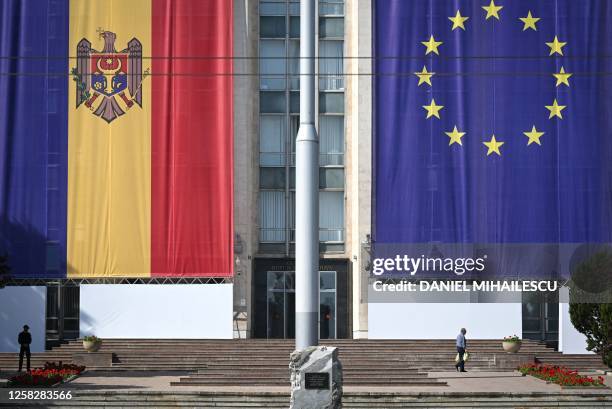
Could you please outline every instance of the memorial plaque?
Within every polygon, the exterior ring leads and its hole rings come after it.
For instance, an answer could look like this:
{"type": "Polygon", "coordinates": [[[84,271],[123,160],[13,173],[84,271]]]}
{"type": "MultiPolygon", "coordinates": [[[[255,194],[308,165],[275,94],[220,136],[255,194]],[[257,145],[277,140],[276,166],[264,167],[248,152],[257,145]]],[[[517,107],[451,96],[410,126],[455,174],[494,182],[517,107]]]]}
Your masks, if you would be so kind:
{"type": "Polygon", "coordinates": [[[330,390],[330,377],[329,373],[325,372],[323,373],[305,373],[305,389],[316,390],[330,390]]]}

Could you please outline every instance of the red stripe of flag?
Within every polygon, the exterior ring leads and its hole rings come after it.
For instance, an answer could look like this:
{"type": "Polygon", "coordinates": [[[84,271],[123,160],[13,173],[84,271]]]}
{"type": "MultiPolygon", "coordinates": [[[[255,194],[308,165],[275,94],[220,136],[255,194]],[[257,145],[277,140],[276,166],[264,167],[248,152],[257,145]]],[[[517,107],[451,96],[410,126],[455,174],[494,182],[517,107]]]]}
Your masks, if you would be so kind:
{"type": "Polygon", "coordinates": [[[233,53],[233,19],[232,0],[153,0],[152,39],[153,43],[152,76],[152,177],[151,276],[231,276],[233,272],[233,134],[232,75],[209,75],[216,73],[232,74],[232,58],[190,58],[195,57],[231,57],[233,53]]]}

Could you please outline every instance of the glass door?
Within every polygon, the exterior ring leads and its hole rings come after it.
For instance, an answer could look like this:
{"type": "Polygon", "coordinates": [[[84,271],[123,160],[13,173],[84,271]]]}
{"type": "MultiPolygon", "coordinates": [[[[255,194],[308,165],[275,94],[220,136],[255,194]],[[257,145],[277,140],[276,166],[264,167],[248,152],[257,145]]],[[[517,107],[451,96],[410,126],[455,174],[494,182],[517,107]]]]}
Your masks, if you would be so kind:
{"type": "Polygon", "coordinates": [[[559,306],[558,293],[549,293],[523,292],[522,312],[523,338],[554,343],[558,341],[559,306]]]}
{"type": "Polygon", "coordinates": [[[58,345],[68,340],[77,339],[79,335],[80,294],[79,286],[70,286],[64,285],[61,281],[56,283],[50,283],[47,285],[46,320],[46,348],[50,348],[58,345]]]}
{"type": "MultiPolygon", "coordinates": [[[[267,338],[295,338],[295,271],[267,271],[267,338]]],[[[319,321],[319,339],[335,339],[337,335],[337,325],[336,312],[337,308],[336,289],[336,271],[331,271],[320,272],[320,298],[319,321]]]]}

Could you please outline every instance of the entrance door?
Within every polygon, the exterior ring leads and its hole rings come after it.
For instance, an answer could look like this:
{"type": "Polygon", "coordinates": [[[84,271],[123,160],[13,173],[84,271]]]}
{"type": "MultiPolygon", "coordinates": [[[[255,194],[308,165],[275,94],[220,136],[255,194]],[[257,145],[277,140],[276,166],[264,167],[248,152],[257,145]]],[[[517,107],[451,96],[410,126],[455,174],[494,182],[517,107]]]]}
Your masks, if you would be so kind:
{"type": "MultiPolygon", "coordinates": [[[[295,338],[295,271],[267,271],[267,338],[295,338]]],[[[336,312],[337,308],[336,285],[336,271],[324,271],[319,273],[320,279],[319,339],[334,339],[337,335],[337,325],[336,312]]]]}
{"type": "Polygon", "coordinates": [[[79,335],[80,294],[79,286],[67,286],[59,282],[47,285],[46,325],[46,348],[50,348],[58,345],[68,340],[77,339],[79,335]]]}
{"type": "Polygon", "coordinates": [[[553,344],[558,343],[559,305],[558,293],[523,292],[522,312],[523,338],[546,342],[553,344]]]}

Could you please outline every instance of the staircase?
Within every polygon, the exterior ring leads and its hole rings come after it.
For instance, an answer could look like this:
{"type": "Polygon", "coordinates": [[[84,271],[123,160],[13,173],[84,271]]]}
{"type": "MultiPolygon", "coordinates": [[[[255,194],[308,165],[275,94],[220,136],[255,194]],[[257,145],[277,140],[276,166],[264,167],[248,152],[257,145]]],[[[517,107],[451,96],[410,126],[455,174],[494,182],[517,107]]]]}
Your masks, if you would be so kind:
{"type": "MultiPolygon", "coordinates": [[[[178,371],[185,375],[172,385],[287,385],[289,379],[288,359],[294,345],[292,340],[265,340],[259,339],[235,340],[104,339],[100,352],[113,352],[113,362],[111,367],[88,367],[89,370],[133,371],[178,371]]],[[[426,372],[452,370],[455,356],[454,340],[325,340],[320,343],[339,347],[339,357],[343,365],[346,385],[425,385],[429,386],[444,385],[442,381],[427,377],[426,372]]],[[[509,357],[526,359],[548,364],[565,366],[582,371],[606,369],[598,355],[564,355],[534,341],[524,341],[521,351],[516,355],[505,354],[501,349],[501,342],[496,340],[469,340],[469,347],[472,357],[468,365],[469,370],[512,370],[517,365],[503,364],[503,360],[509,357]]],[[[43,353],[32,354],[32,367],[42,366],[45,361],[59,361],[70,362],[73,352],[83,352],[81,341],[73,341],[43,353]]],[[[18,353],[0,353],[0,369],[14,371],[18,362],[18,353]]]]}
{"type": "MultiPolygon", "coordinates": [[[[586,393],[471,393],[446,393],[374,392],[370,393],[358,392],[344,392],[343,397],[343,409],[355,409],[430,408],[566,408],[577,408],[612,407],[612,395],[600,392],[586,393]]],[[[24,408],[29,407],[78,408],[88,407],[122,408],[149,407],[160,409],[178,407],[223,409],[250,408],[288,408],[289,392],[205,392],[153,391],[111,392],[81,391],[75,394],[72,400],[62,401],[14,402],[0,402],[1,407],[24,408]]]]}

